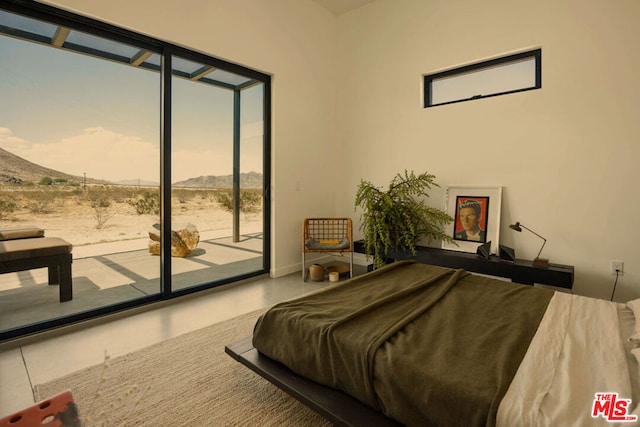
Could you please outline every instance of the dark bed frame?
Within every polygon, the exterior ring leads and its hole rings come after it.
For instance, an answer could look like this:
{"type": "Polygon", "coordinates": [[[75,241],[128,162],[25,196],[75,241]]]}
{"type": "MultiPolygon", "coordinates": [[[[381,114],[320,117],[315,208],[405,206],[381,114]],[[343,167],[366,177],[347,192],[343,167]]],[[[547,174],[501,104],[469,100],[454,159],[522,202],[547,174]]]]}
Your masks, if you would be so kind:
{"type": "Polygon", "coordinates": [[[356,399],[338,390],[321,385],[294,373],[287,367],[259,353],[252,345],[252,336],[245,338],[225,346],[225,352],[242,364],[246,366],[296,399],[329,420],[337,426],[381,426],[398,427],[402,425],[387,417],[356,399]]]}

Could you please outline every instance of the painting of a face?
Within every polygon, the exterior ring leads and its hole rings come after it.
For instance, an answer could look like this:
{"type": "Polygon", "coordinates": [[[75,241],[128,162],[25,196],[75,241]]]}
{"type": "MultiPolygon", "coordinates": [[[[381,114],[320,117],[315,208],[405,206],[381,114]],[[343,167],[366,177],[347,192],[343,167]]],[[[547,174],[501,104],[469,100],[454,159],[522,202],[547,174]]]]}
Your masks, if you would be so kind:
{"type": "Polygon", "coordinates": [[[445,226],[446,233],[452,240],[442,242],[442,249],[477,253],[479,246],[489,243],[487,251],[492,254],[498,253],[502,191],[502,187],[463,187],[448,187],[445,191],[447,212],[453,221],[445,226]]]}
{"type": "Polygon", "coordinates": [[[460,209],[459,215],[462,226],[466,231],[475,231],[479,229],[479,221],[480,219],[473,208],[467,207],[460,209]]]}
{"type": "Polygon", "coordinates": [[[455,240],[480,242],[484,243],[486,240],[486,235],[487,217],[489,201],[489,197],[480,197],[458,196],[456,203],[456,224],[453,236],[455,240]]]}

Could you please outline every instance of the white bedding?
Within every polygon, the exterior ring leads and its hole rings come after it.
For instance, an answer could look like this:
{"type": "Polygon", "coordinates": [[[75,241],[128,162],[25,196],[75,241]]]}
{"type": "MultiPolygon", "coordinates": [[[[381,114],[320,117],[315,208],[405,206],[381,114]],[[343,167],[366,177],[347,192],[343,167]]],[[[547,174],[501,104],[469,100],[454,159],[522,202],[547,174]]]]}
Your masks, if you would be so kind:
{"type": "Polygon", "coordinates": [[[595,394],[617,392],[620,398],[632,399],[629,412],[638,413],[638,361],[630,351],[640,343],[630,340],[631,335],[640,333],[640,329],[634,330],[634,319],[638,318],[640,323],[640,313],[633,314],[631,308],[624,304],[556,292],[550,301],[549,306],[525,356],[499,408],[497,416],[497,426],[511,427],[520,426],[540,427],[547,426],[609,426],[617,424],[605,420],[602,416],[595,418],[591,417],[595,394]]]}

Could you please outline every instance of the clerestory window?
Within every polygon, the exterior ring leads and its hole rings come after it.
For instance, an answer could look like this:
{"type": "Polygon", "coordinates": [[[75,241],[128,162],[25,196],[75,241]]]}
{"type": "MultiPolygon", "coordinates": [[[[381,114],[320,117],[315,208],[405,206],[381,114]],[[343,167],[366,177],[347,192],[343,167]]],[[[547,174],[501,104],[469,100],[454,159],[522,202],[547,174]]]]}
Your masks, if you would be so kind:
{"type": "Polygon", "coordinates": [[[425,108],[526,91],[541,88],[541,48],[476,63],[430,74],[424,75],[424,104],[425,108]]]}

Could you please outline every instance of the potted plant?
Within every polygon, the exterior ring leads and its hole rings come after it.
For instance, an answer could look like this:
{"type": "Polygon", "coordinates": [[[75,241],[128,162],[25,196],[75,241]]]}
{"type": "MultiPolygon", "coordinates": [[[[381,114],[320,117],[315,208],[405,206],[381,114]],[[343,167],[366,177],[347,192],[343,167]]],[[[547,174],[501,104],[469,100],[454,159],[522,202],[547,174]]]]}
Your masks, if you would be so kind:
{"type": "Polygon", "coordinates": [[[435,176],[426,172],[418,175],[413,172],[409,173],[406,169],[403,175],[399,173],[391,181],[386,191],[367,181],[361,180],[357,190],[355,201],[355,208],[362,208],[360,228],[364,233],[365,252],[367,256],[373,256],[373,264],[375,269],[384,265],[387,254],[392,250],[398,250],[408,252],[415,256],[417,240],[424,237],[430,240],[441,240],[453,242],[453,238],[445,234],[442,230],[443,226],[454,220],[447,213],[441,210],[427,206],[422,196],[429,197],[427,192],[432,186],[439,187],[435,182],[435,176]]]}

